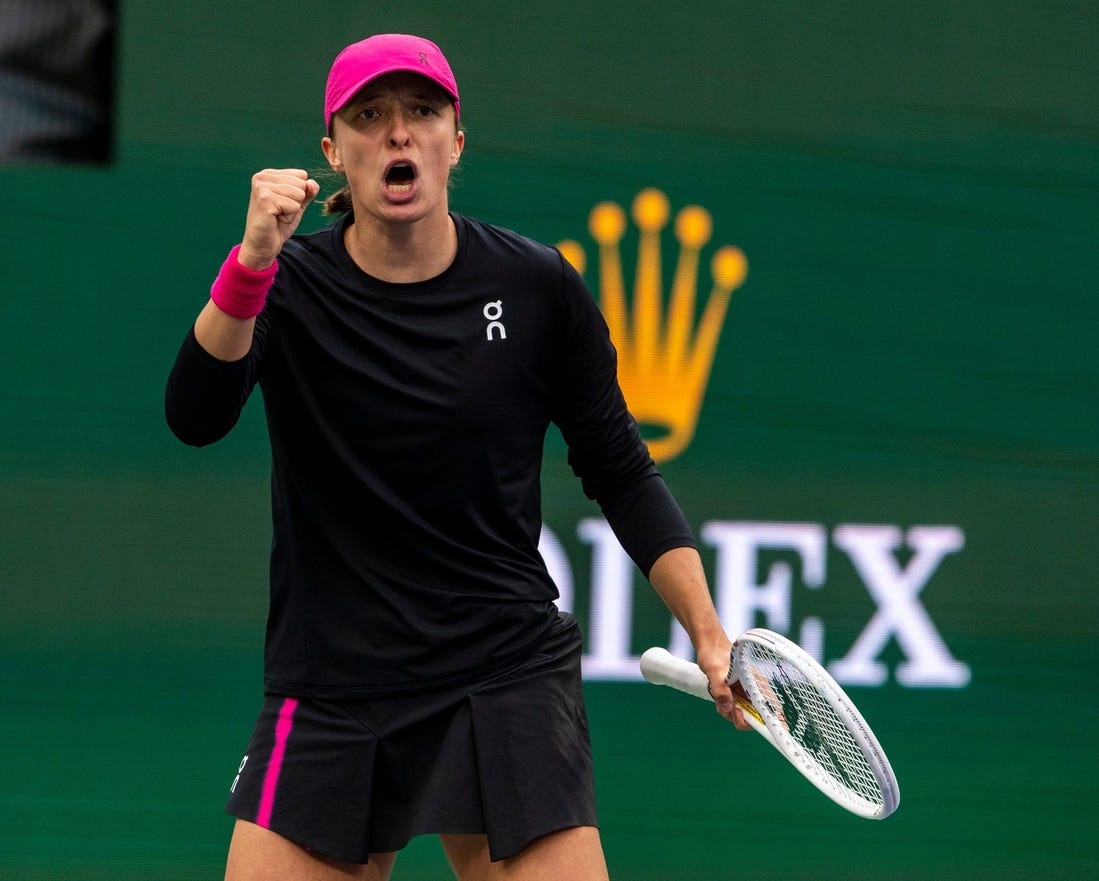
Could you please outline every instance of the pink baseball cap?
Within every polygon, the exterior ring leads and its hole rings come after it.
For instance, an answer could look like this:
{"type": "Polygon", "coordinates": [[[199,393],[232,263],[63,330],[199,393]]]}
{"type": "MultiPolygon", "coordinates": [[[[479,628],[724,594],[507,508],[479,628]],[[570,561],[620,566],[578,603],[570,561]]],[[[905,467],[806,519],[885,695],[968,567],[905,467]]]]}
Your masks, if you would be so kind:
{"type": "Polygon", "coordinates": [[[439,47],[429,40],[417,36],[401,34],[382,34],[375,35],[346,47],[336,58],[332,65],[327,82],[325,97],[325,128],[331,127],[332,117],[366,84],[382,75],[399,71],[411,71],[431,79],[448,92],[453,99],[456,116],[459,115],[459,96],[456,82],[450,66],[439,47]]]}

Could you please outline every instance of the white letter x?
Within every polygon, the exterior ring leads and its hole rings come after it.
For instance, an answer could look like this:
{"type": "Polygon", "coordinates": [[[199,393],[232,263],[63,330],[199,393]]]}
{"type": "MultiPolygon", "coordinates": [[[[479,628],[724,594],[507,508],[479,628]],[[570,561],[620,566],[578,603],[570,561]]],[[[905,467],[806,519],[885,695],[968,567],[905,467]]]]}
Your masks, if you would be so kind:
{"type": "Polygon", "coordinates": [[[891,636],[895,636],[907,659],[897,665],[896,680],[906,686],[963,687],[970,681],[970,668],[953,657],[917,596],[944,557],[964,546],[963,532],[955,526],[924,526],[910,528],[904,538],[915,553],[903,571],[893,553],[901,546],[901,532],[897,527],[886,525],[841,525],[834,530],[834,542],[847,553],[862,577],[878,608],[847,654],[828,667],[839,682],[863,685],[880,685],[887,677],[887,667],[876,659],[891,636]]]}

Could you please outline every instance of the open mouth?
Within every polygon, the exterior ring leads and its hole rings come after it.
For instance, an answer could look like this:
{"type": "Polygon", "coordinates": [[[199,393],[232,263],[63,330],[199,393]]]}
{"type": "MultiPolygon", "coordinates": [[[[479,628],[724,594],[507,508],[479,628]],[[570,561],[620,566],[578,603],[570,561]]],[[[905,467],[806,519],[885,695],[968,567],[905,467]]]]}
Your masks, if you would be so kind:
{"type": "Polygon", "coordinates": [[[404,162],[396,162],[389,167],[384,177],[386,189],[395,193],[402,193],[411,191],[416,175],[414,167],[410,163],[404,162]]]}

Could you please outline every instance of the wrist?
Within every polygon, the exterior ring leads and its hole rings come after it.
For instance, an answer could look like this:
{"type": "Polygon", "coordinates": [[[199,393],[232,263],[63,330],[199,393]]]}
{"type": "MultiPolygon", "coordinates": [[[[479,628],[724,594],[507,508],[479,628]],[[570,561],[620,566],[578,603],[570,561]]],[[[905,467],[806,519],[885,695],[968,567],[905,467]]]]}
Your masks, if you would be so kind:
{"type": "Polygon", "coordinates": [[[241,262],[239,258],[241,246],[237,245],[231,250],[211,288],[211,299],[219,309],[231,316],[240,319],[254,318],[262,311],[269,291],[278,269],[277,259],[264,269],[254,269],[241,262]]]}
{"type": "Polygon", "coordinates": [[[727,659],[733,642],[729,637],[719,621],[715,620],[707,626],[688,633],[697,657],[710,656],[723,657],[727,659]]]}
{"type": "Polygon", "coordinates": [[[276,257],[269,257],[257,252],[248,245],[247,241],[242,241],[235,249],[236,257],[241,266],[256,272],[263,272],[276,263],[276,257]]]}

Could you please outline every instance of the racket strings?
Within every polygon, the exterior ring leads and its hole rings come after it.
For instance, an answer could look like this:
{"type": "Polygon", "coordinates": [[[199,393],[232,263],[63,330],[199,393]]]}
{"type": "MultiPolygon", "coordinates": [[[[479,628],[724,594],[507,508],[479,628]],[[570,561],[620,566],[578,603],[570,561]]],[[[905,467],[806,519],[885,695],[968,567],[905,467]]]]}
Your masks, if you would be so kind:
{"type": "Polygon", "coordinates": [[[805,759],[815,765],[818,772],[838,786],[876,805],[884,803],[881,787],[860,745],[842,719],[817,686],[792,665],[764,646],[752,644],[746,660],[752,675],[742,678],[755,704],[774,718],[805,759]]]}

